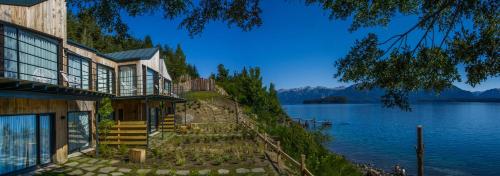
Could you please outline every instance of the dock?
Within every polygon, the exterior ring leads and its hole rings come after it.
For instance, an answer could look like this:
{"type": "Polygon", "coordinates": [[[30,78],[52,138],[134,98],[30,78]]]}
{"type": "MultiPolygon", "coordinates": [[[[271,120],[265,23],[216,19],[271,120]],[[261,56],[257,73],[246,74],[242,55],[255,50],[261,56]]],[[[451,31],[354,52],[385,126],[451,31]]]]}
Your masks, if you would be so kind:
{"type": "Polygon", "coordinates": [[[309,119],[295,118],[291,118],[305,128],[315,128],[319,126],[324,127],[331,127],[333,125],[332,121],[328,120],[317,120],[314,118],[309,119]]]}

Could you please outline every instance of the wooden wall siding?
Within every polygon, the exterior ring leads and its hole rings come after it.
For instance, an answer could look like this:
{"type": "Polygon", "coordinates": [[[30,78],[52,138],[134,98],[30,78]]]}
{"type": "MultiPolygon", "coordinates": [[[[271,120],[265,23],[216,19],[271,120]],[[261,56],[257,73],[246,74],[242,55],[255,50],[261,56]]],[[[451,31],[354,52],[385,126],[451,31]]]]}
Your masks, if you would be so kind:
{"type": "Polygon", "coordinates": [[[0,20],[4,21],[28,28],[60,38],[66,41],[66,34],[67,36],[66,27],[66,4],[65,0],[48,0],[42,3],[29,7],[8,5],[0,4],[0,20]]]}
{"type": "MultiPolygon", "coordinates": [[[[124,121],[146,121],[146,113],[144,110],[144,105],[145,101],[143,100],[116,100],[111,103],[115,112],[115,119],[118,119],[119,115],[119,113],[118,115],[119,109],[123,109],[124,119],[124,121]]],[[[149,108],[159,108],[160,106],[160,102],[158,101],[149,101],[148,106],[149,104],[149,108]]],[[[168,104],[170,103],[165,103],[168,104]]]]}
{"type": "MultiPolygon", "coordinates": [[[[62,163],[67,161],[68,148],[67,147],[67,111],[91,111],[90,117],[93,125],[95,110],[95,103],[91,101],[77,101],[55,100],[41,100],[35,99],[13,98],[2,98],[0,101],[0,115],[25,114],[50,113],[54,113],[55,127],[56,132],[55,141],[55,155],[51,158],[53,158],[54,162],[62,163]]],[[[95,138],[94,136],[91,143],[95,144],[95,138]]],[[[95,129],[94,124],[91,129],[95,129]]],[[[93,136],[95,135],[95,131],[93,131],[93,136]]]]}

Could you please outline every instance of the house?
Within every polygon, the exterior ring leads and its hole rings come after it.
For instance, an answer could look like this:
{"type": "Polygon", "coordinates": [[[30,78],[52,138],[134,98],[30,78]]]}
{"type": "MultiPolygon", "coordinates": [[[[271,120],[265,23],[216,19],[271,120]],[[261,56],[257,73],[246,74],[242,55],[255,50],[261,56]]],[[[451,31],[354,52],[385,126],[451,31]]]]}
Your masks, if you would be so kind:
{"type": "Polygon", "coordinates": [[[164,62],[160,58],[158,49],[150,48],[103,54],[96,50],[67,39],[66,24],[66,0],[0,0],[0,175],[24,172],[51,163],[64,163],[72,153],[94,148],[98,143],[142,145],[147,144],[149,135],[162,128],[174,126],[173,121],[164,121],[174,113],[175,103],[185,101],[171,92],[171,80],[164,62]],[[96,126],[102,118],[111,118],[119,123],[113,128],[122,129],[137,129],[138,134],[133,134],[127,137],[119,134],[106,136],[104,140],[98,137],[96,126]],[[98,117],[99,101],[106,97],[111,98],[114,112],[110,117],[98,117]]]}

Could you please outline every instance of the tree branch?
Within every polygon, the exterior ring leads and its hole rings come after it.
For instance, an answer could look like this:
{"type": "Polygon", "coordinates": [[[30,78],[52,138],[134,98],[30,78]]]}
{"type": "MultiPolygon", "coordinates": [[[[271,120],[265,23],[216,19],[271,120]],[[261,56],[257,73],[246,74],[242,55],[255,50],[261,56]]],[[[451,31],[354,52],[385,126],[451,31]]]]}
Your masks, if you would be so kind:
{"type": "Polygon", "coordinates": [[[433,17],[434,17],[440,13],[445,9],[451,5],[454,1],[452,0],[450,1],[449,1],[444,5],[438,9],[438,10],[431,14],[427,16],[426,16],[408,30],[405,32],[401,34],[395,35],[391,37],[383,42],[378,44],[379,45],[383,45],[396,38],[397,38],[382,55],[383,56],[389,52],[394,46],[394,45],[404,37],[408,35],[408,34],[433,17]]]}
{"type": "Polygon", "coordinates": [[[439,48],[441,48],[448,36],[454,26],[455,26],[454,23],[455,22],[457,17],[460,12],[461,6],[461,5],[460,3],[457,7],[456,11],[454,15],[450,24],[450,26],[447,31],[439,46],[439,48]]]}

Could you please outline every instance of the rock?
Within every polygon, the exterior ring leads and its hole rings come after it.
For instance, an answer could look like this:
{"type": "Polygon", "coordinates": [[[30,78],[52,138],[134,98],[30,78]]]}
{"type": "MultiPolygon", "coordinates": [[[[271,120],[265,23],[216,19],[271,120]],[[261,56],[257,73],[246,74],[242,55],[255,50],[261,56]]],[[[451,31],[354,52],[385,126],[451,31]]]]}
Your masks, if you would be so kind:
{"type": "Polygon", "coordinates": [[[139,169],[135,172],[138,174],[146,174],[150,172],[152,170],[150,169],[139,169]]]}
{"type": "Polygon", "coordinates": [[[245,168],[238,168],[237,170],[236,168],[236,173],[239,174],[245,174],[249,172],[250,172],[250,170],[245,168]]]}
{"type": "Polygon", "coordinates": [[[81,176],[94,176],[96,174],[92,172],[88,172],[85,174],[81,176]]]}
{"type": "Polygon", "coordinates": [[[381,176],[382,174],[376,170],[375,169],[371,169],[371,168],[367,170],[366,176],[381,176]]]}
{"type": "Polygon", "coordinates": [[[170,174],[171,170],[165,169],[158,169],[156,172],[157,175],[166,175],[170,174]]]}
{"type": "Polygon", "coordinates": [[[79,165],[75,166],[78,168],[83,168],[92,166],[92,165],[87,163],[84,163],[79,165]]]}
{"type": "Polygon", "coordinates": [[[111,164],[115,164],[121,162],[118,160],[112,160],[108,163],[111,164]]]}
{"type": "Polygon", "coordinates": [[[97,163],[99,164],[106,164],[110,161],[108,160],[102,160],[97,163]]]}
{"type": "Polygon", "coordinates": [[[218,172],[218,174],[223,175],[229,174],[229,170],[225,169],[220,169],[216,172],[218,172]]]}
{"type": "Polygon", "coordinates": [[[202,169],[204,170],[199,170],[198,173],[200,175],[209,175],[209,174],[211,170],[207,169],[202,169]]]}
{"type": "Polygon", "coordinates": [[[100,169],[99,172],[104,173],[109,173],[116,170],[118,168],[114,167],[104,167],[100,169]]]}
{"type": "Polygon", "coordinates": [[[120,172],[127,173],[131,172],[131,169],[125,168],[119,168],[118,171],[120,172]]]}
{"type": "Polygon", "coordinates": [[[96,159],[91,159],[86,162],[92,164],[98,162],[96,161],[100,161],[96,159]]]}
{"type": "Polygon", "coordinates": [[[255,168],[250,170],[252,171],[250,172],[257,173],[263,173],[266,171],[262,168],[255,168]]]}
{"type": "Polygon", "coordinates": [[[100,167],[94,166],[90,167],[81,168],[84,170],[89,171],[94,171],[98,169],[100,167]]]}
{"type": "Polygon", "coordinates": [[[66,166],[73,167],[78,165],[80,163],[76,162],[72,162],[64,164],[66,166]]]}
{"type": "Polygon", "coordinates": [[[124,174],[120,172],[114,172],[110,174],[113,176],[123,176],[124,174]]]}
{"type": "Polygon", "coordinates": [[[79,169],[73,171],[69,173],[67,174],[69,175],[82,175],[83,173],[83,171],[79,169]]]}
{"type": "Polygon", "coordinates": [[[181,175],[185,176],[190,174],[190,171],[188,170],[178,170],[180,171],[176,171],[176,175],[181,175]]]}
{"type": "Polygon", "coordinates": [[[98,176],[109,176],[106,174],[101,174],[103,173],[96,175],[98,176]]]}

